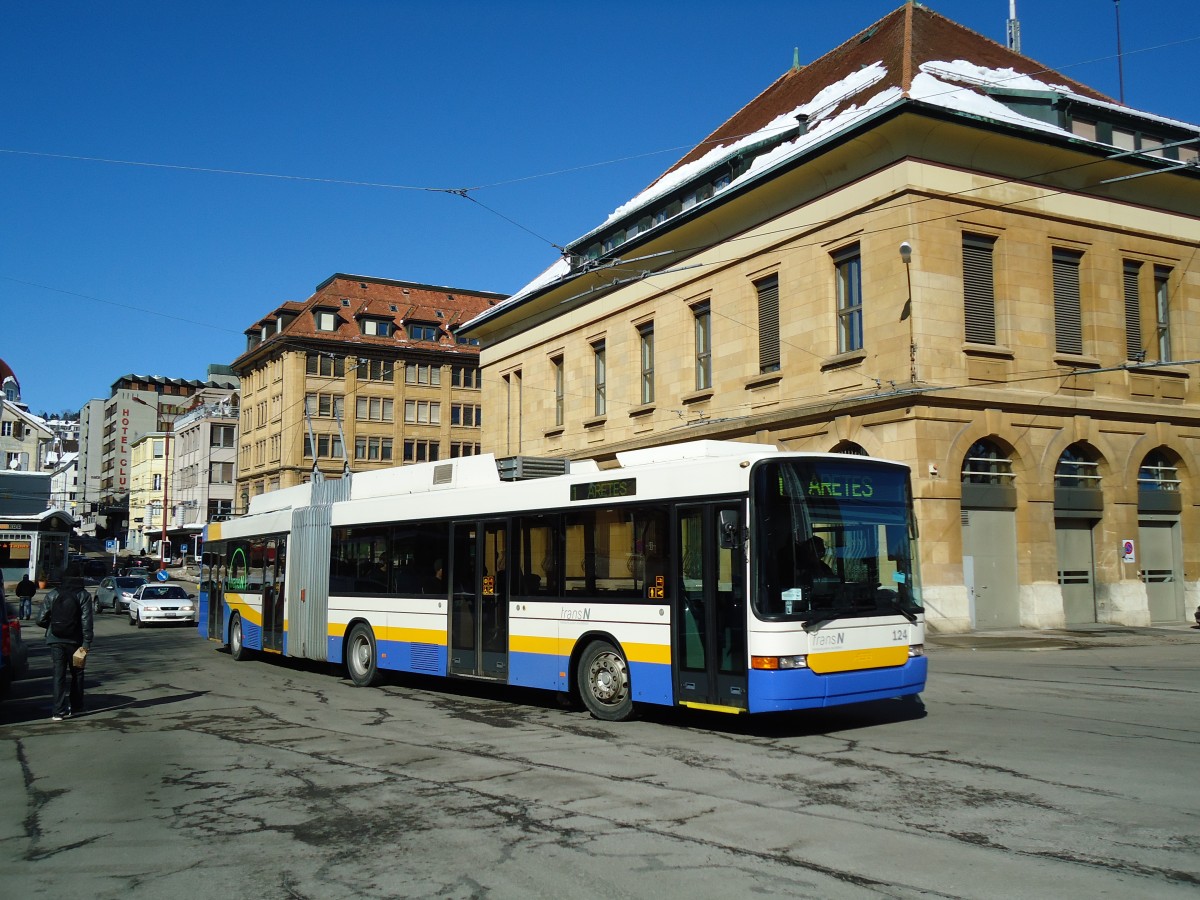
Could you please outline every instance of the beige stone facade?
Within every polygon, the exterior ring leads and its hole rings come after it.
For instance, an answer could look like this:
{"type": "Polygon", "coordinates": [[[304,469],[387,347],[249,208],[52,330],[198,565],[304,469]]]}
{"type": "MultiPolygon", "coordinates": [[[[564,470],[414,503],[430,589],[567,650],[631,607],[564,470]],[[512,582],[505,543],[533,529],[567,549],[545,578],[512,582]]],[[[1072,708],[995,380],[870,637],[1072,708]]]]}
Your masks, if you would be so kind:
{"type": "Polygon", "coordinates": [[[234,512],[244,512],[251,496],[309,481],[315,464],[326,477],[340,477],[347,458],[352,472],[479,453],[482,417],[477,345],[454,336],[453,327],[504,297],[500,295],[359,276],[334,275],[305,302],[284,304],[247,331],[249,348],[233,365],[242,380],[241,408],[234,512]]]}
{"type": "Polygon", "coordinates": [[[1200,415],[1196,379],[1200,350],[1200,178],[1183,166],[1114,184],[1105,179],[1166,168],[1153,159],[1105,161],[1105,153],[1074,141],[901,104],[892,113],[798,160],[652,229],[633,246],[582,263],[589,242],[606,242],[619,221],[568,248],[579,255],[569,273],[523,292],[468,327],[483,340],[485,450],[607,460],[618,450],[700,438],[750,439],[797,450],[861,452],[906,461],[913,469],[927,620],[938,631],[1104,622],[1140,625],[1188,620],[1200,597],[1200,415]],[[770,279],[777,279],[777,340],[772,336],[770,279]],[[839,291],[839,280],[859,285],[860,318],[854,319],[854,291],[839,291]]]}

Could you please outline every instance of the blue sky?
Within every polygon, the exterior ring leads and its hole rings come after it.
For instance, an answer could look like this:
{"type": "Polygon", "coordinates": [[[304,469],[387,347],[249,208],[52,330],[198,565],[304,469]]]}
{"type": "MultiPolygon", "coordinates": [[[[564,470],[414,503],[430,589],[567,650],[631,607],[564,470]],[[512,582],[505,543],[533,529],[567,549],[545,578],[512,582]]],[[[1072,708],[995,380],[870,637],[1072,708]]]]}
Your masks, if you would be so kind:
{"type": "MultiPolygon", "coordinates": [[[[501,292],[516,291],[557,258],[554,249],[594,227],[790,67],[794,47],[809,62],[901,4],[899,0],[563,3],[559,2],[271,2],[208,0],[202,3],[47,0],[0,5],[0,304],[4,310],[0,355],[15,371],[33,411],[76,410],[127,372],[202,379],[209,363],[230,363],[244,348],[243,330],[283,300],[303,300],[330,274],[342,272],[501,292]],[[468,199],[431,188],[477,188],[468,199]]],[[[1200,57],[1200,4],[1193,0],[1121,0],[1125,102],[1146,111],[1200,124],[1194,62],[1200,57]]],[[[1018,0],[1024,54],[1112,96],[1119,94],[1113,0],[1018,0]]],[[[931,0],[925,5],[1003,43],[1008,0],[931,0]]]]}

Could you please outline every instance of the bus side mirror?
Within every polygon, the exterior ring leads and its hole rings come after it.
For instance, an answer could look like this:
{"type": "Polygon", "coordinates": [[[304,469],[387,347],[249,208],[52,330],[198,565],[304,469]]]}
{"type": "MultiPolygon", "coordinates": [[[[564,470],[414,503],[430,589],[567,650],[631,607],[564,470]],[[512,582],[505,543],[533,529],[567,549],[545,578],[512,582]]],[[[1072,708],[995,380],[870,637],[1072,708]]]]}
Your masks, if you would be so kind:
{"type": "Polygon", "coordinates": [[[722,508],[719,512],[719,540],[721,549],[733,549],[739,547],[739,517],[736,510],[722,508]]]}

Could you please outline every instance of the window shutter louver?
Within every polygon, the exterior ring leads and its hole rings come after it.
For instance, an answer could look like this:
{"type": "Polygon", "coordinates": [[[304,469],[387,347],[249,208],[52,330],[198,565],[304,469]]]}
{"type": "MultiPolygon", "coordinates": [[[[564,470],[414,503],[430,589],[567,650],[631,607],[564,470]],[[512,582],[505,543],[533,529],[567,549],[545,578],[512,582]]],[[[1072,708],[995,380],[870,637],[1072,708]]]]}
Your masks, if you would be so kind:
{"type": "Polygon", "coordinates": [[[964,236],[962,247],[964,282],[965,339],[970,342],[985,344],[996,344],[994,281],[993,240],[964,236]]]}
{"type": "Polygon", "coordinates": [[[1140,263],[1126,262],[1124,268],[1124,305],[1127,353],[1127,359],[1137,360],[1143,356],[1139,286],[1140,263]]]}
{"type": "Polygon", "coordinates": [[[1055,347],[1057,352],[1080,355],[1083,351],[1082,340],[1079,267],[1081,255],[1073,252],[1055,250],[1053,257],[1053,283],[1055,318],[1055,347]]]}
{"type": "Polygon", "coordinates": [[[779,306],[778,276],[773,276],[755,283],[758,295],[758,319],[760,354],[760,373],[779,371],[780,365],[779,306]]]}

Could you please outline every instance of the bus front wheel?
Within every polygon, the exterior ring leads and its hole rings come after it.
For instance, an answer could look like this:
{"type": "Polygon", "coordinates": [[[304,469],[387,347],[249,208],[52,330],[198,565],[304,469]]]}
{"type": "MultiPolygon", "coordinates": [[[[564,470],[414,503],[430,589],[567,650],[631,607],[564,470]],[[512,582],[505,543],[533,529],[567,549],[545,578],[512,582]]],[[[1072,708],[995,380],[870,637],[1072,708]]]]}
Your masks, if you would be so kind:
{"type": "Polygon", "coordinates": [[[361,621],[352,628],[347,640],[345,656],[347,669],[351,680],[356,686],[365,687],[379,684],[380,674],[377,665],[376,642],[370,627],[361,621]]]}
{"type": "Polygon", "coordinates": [[[235,613],[231,618],[229,628],[229,645],[231,657],[236,661],[245,661],[249,656],[249,650],[245,647],[243,630],[240,616],[235,613]]]}
{"type": "Polygon", "coordinates": [[[622,721],[632,716],[633,704],[628,665],[621,652],[607,642],[597,641],[588,645],[581,657],[577,673],[577,684],[582,701],[595,718],[607,721],[622,721]]]}

